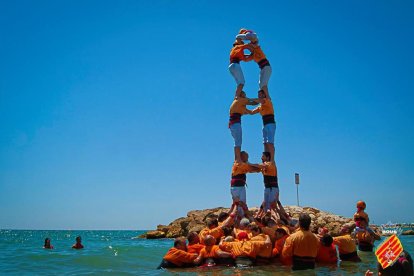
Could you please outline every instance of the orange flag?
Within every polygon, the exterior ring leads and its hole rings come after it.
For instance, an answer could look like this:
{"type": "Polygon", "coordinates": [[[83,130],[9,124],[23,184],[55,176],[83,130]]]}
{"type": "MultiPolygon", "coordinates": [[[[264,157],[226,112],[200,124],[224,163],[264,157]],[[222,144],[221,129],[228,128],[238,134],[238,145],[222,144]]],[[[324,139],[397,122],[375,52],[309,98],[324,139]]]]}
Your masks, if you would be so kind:
{"type": "Polygon", "coordinates": [[[378,261],[381,265],[383,269],[385,269],[389,266],[393,265],[403,250],[403,248],[400,241],[396,235],[394,234],[388,238],[376,249],[375,253],[378,261]]]}

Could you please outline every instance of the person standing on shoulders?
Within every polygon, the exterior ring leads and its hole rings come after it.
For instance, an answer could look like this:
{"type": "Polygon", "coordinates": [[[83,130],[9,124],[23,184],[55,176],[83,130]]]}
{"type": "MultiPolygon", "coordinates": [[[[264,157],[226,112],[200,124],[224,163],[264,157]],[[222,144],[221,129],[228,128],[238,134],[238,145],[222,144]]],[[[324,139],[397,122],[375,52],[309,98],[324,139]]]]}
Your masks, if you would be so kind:
{"type": "Polygon", "coordinates": [[[235,159],[239,162],[241,162],[240,151],[241,153],[242,137],[241,117],[245,114],[249,114],[252,112],[246,108],[246,105],[257,105],[256,99],[252,99],[246,98],[246,94],[243,90],[239,93],[236,92],[235,97],[230,107],[229,129],[234,140],[234,147],[235,159]]]}
{"type": "Polygon", "coordinates": [[[256,101],[260,103],[260,105],[251,111],[250,114],[255,114],[260,113],[262,116],[263,125],[262,132],[263,136],[264,152],[271,152],[271,160],[275,160],[275,152],[274,141],[275,137],[276,125],[274,114],[274,110],[272,101],[269,95],[265,90],[262,89],[258,91],[258,98],[256,101]]]}

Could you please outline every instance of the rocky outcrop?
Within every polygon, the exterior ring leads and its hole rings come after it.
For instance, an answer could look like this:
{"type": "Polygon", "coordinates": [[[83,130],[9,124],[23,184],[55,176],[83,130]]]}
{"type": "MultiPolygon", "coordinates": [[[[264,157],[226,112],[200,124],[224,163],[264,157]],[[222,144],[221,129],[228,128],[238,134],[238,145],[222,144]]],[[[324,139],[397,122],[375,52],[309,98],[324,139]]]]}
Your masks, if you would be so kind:
{"type": "MultiPolygon", "coordinates": [[[[141,236],[149,239],[160,238],[173,238],[181,236],[185,236],[191,231],[200,232],[205,226],[205,220],[209,217],[217,217],[222,212],[229,212],[228,208],[219,207],[211,209],[188,211],[187,216],[175,220],[167,226],[163,225],[158,225],[157,230],[148,232],[141,236]]],[[[333,236],[337,236],[342,225],[353,222],[352,218],[347,218],[340,216],[311,207],[285,206],[285,210],[294,218],[298,219],[300,214],[303,212],[308,213],[312,219],[312,231],[316,232],[319,227],[326,227],[333,236]]],[[[250,211],[255,212],[258,208],[251,208],[250,211]]]]}
{"type": "Polygon", "coordinates": [[[407,230],[403,232],[402,231],[402,235],[414,235],[414,230],[407,230]]]}

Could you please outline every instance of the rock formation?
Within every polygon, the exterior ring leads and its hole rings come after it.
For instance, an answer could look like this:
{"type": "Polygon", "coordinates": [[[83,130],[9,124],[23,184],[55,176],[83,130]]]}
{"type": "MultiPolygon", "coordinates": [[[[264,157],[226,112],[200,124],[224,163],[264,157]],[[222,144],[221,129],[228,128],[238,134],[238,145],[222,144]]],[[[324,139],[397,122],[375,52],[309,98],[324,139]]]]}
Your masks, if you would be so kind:
{"type": "MultiPolygon", "coordinates": [[[[175,220],[168,225],[158,225],[156,230],[147,232],[147,233],[141,236],[141,238],[153,239],[164,238],[173,238],[181,236],[185,236],[190,232],[194,231],[199,232],[205,227],[205,221],[207,217],[216,216],[223,211],[228,212],[229,208],[217,207],[219,208],[200,210],[195,210],[188,212],[186,217],[182,217],[175,220]]],[[[347,223],[353,222],[352,218],[347,218],[323,211],[310,207],[284,206],[285,210],[293,216],[291,217],[298,219],[301,212],[308,213],[312,219],[312,223],[311,227],[313,232],[316,232],[319,227],[326,227],[333,236],[338,236],[341,226],[347,223]]],[[[254,212],[258,208],[251,208],[250,210],[254,212]]]]}

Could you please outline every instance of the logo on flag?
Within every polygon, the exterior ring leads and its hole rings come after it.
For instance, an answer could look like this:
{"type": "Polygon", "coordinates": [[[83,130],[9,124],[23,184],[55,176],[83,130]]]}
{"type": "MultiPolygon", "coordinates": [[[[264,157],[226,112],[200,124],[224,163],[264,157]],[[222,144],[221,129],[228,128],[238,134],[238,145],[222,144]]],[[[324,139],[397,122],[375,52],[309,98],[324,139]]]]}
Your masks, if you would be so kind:
{"type": "Polygon", "coordinates": [[[376,249],[375,254],[379,263],[380,263],[383,269],[385,269],[390,266],[394,264],[397,260],[399,256],[403,251],[403,248],[400,241],[396,235],[394,234],[388,238],[376,249]]]}

